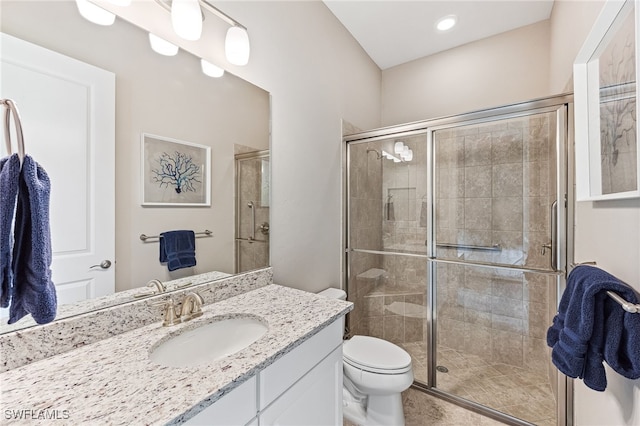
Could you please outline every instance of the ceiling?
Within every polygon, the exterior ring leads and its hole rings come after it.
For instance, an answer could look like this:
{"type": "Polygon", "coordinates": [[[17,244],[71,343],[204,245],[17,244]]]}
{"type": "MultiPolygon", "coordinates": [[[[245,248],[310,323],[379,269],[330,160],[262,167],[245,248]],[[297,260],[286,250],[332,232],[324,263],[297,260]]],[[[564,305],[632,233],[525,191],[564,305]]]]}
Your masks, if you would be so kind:
{"type": "Polygon", "coordinates": [[[342,23],[381,69],[385,69],[474,41],[550,18],[554,0],[513,0],[491,1],[480,0],[470,1],[434,1],[430,0],[414,1],[372,0],[367,1],[339,0],[324,0],[325,4],[342,23]],[[436,30],[435,25],[438,19],[451,14],[457,15],[457,25],[451,30],[441,33],[436,30]]]}

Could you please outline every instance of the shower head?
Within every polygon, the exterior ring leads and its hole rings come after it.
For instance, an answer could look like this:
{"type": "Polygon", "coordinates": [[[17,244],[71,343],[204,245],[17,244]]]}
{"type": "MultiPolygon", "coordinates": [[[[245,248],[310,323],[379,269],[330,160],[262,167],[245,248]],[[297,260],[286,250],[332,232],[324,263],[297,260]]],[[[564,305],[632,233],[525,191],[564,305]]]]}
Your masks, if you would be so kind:
{"type": "Polygon", "coordinates": [[[382,158],[382,154],[378,151],[377,150],[372,148],[368,148],[366,152],[368,153],[371,152],[375,152],[376,154],[377,159],[380,160],[382,158]]]}

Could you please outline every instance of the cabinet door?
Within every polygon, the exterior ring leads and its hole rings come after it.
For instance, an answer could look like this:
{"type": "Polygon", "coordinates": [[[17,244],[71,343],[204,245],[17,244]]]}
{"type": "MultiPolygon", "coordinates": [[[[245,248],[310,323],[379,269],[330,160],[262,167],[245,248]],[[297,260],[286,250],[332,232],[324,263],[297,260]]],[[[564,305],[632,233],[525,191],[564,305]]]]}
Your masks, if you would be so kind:
{"type": "Polygon", "coordinates": [[[255,415],[257,411],[257,400],[256,396],[257,388],[256,377],[254,376],[193,417],[187,420],[184,424],[190,425],[215,426],[241,425],[250,424],[251,420],[255,415]]]}
{"type": "Polygon", "coordinates": [[[260,414],[260,425],[295,426],[314,426],[339,425],[343,424],[342,415],[342,384],[343,380],[342,349],[341,345],[315,367],[305,375],[260,414]]]}

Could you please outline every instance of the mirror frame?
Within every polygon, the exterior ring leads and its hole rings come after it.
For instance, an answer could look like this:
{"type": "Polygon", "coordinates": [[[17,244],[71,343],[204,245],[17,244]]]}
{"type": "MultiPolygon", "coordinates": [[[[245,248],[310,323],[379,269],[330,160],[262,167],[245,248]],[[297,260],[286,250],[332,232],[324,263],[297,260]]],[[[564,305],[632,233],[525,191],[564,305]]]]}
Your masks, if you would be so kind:
{"type": "MultiPolygon", "coordinates": [[[[600,133],[600,102],[599,63],[597,55],[601,53],[601,46],[612,38],[622,22],[621,18],[626,19],[630,9],[634,7],[634,0],[628,0],[624,2],[607,2],[595,22],[574,63],[575,136],[576,174],[576,201],[591,201],[636,198],[640,197],[640,139],[637,134],[640,129],[636,126],[636,190],[602,194],[601,138],[600,133]]],[[[635,82],[639,81],[640,72],[639,61],[640,44],[638,27],[640,12],[640,4],[633,10],[635,26],[635,82]]],[[[635,118],[636,124],[639,115],[637,107],[640,103],[639,91],[635,89],[636,105],[635,118]]]]}

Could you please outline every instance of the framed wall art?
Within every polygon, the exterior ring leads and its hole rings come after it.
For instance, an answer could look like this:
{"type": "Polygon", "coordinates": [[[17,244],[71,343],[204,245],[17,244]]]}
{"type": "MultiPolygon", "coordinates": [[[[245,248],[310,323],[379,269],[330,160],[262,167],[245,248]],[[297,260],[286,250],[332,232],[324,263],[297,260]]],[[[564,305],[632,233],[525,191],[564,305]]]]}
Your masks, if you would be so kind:
{"type": "Polygon", "coordinates": [[[638,92],[636,86],[639,73],[638,64],[638,33],[636,25],[640,11],[633,0],[622,2],[607,2],[603,8],[574,63],[574,77],[576,164],[576,201],[594,201],[640,197],[640,154],[637,123],[638,113],[638,92]]]}
{"type": "Polygon", "coordinates": [[[141,137],[141,154],[142,206],[211,206],[210,193],[211,160],[210,147],[189,142],[182,141],[166,137],[143,133],[141,137]]]}

